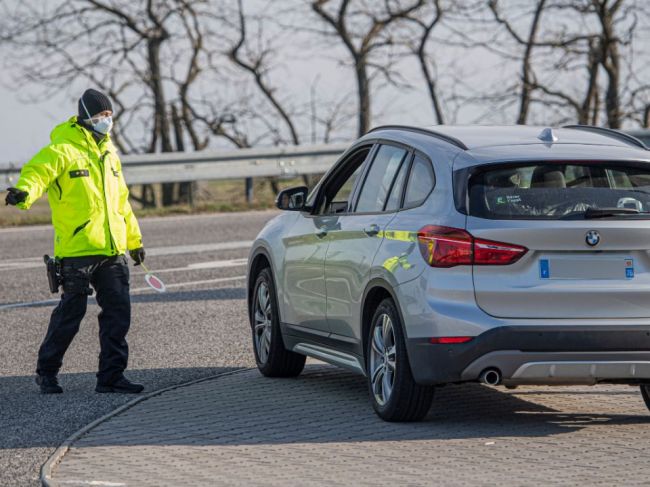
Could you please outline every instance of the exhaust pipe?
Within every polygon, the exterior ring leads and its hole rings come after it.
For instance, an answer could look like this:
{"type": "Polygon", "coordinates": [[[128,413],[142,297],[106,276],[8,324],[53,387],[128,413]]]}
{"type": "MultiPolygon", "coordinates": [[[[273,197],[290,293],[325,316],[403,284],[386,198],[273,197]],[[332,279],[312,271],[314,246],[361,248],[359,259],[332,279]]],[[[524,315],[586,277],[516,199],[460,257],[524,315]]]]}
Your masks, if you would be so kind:
{"type": "Polygon", "coordinates": [[[494,386],[498,385],[501,381],[501,374],[499,370],[494,368],[490,368],[484,370],[479,377],[479,381],[484,384],[494,386]]]}

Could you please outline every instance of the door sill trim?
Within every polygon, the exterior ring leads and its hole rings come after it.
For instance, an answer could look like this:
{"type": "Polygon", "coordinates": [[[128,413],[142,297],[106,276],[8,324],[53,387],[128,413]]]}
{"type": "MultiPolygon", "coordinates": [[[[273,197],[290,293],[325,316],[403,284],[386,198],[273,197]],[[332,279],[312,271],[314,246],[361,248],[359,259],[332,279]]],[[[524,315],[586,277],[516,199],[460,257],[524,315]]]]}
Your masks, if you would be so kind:
{"type": "Polygon", "coordinates": [[[352,355],[342,352],[330,349],[322,346],[301,342],[293,347],[292,351],[313,357],[338,366],[348,369],[366,376],[365,371],[358,359],[352,355]]]}

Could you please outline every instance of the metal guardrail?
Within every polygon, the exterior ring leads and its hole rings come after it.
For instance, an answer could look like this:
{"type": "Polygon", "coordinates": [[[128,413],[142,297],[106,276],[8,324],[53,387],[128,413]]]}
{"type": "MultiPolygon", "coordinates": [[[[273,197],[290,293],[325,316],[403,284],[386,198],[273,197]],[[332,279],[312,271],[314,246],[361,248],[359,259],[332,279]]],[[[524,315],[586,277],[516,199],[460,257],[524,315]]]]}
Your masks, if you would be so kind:
{"type": "MultiPolygon", "coordinates": [[[[148,184],[190,181],[270,177],[292,177],[326,172],[350,144],[322,144],[318,145],[288,146],[262,149],[254,148],[229,151],[205,151],[189,153],[163,153],[122,156],[122,165],[124,176],[128,184],[148,184]]],[[[17,181],[20,173],[21,164],[0,163],[0,190],[5,190],[17,181]]]]}

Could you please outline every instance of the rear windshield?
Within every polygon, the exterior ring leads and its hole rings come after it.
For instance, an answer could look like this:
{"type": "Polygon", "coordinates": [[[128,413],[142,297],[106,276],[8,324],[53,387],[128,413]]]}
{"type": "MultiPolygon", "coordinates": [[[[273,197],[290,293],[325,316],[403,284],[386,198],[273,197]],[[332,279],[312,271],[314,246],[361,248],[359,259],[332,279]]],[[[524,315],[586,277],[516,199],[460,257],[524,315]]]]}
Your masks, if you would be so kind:
{"type": "Polygon", "coordinates": [[[478,167],[470,177],[468,187],[468,214],[476,217],[494,219],[646,218],[650,218],[650,164],[584,163],[545,163],[495,165],[478,167]]]}

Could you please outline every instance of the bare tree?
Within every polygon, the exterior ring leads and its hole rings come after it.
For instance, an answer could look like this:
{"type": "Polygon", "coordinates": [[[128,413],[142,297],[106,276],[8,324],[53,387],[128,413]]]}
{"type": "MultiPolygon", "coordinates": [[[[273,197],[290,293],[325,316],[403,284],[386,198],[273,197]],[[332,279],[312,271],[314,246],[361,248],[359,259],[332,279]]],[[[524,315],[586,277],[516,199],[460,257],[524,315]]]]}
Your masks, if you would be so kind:
{"type": "MultiPolygon", "coordinates": [[[[521,81],[518,123],[527,122],[532,104],[557,109],[561,119],[586,124],[600,124],[602,119],[610,128],[620,128],[626,118],[640,121],[639,108],[627,109],[641,99],[647,90],[635,77],[641,66],[625,65],[624,59],[633,59],[632,52],[634,38],[637,34],[638,20],[648,13],[642,2],[631,0],[537,0],[531,14],[531,19],[527,36],[521,35],[512,21],[508,20],[498,0],[489,0],[488,6],[496,21],[523,50],[521,61],[521,81]],[[550,24],[542,28],[542,14],[553,19],[552,24],[560,24],[557,28],[550,24]],[[558,18],[567,19],[567,22],[557,22],[558,18]]],[[[516,10],[511,16],[517,16],[516,10]]]]}
{"type": "Polygon", "coordinates": [[[372,59],[381,49],[396,45],[392,30],[395,25],[403,22],[425,4],[425,0],[370,2],[363,0],[310,0],[312,9],[330,28],[325,34],[338,37],[350,56],[353,64],[356,79],[358,103],[358,135],[364,135],[371,125],[371,68],[377,69],[386,77],[391,78],[391,66],[386,64],[373,64],[372,59]],[[336,8],[329,8],[333,4],[336,8]]]}
{"type": "MultiPolygon", "coordinates": [[[[120,2],[113,0],[71,0],[67,2],[53,2],[48,6],[26,2],[4,7],[6,36],[14,51],[14,61],[30,59],[29,63],[17,62],[21,69],[20,77],[45,88],[47,93],[80,85],[83,80],[106,92],[114,101],[116,108],[114,140],[122,152],[173,152],[171,105],[173,99],[179,98],[183,124],[197,150],[207,143],[198,137],[186,105],[188,91],[199,73],[197,58],[201,50],[201,36],[198,20],[209,3],[205,0],[190,2],[183,0],[120,2]],[[185,71],[180,68],[184,58],[176,54],[181,51],[191,51],[185,71]],[[175,70],[186,72],[184,76],[175,78],[175,70]]],[[[175,202],[174,185],[163,185],[163,205],[175,202]]],[[[145,204],[150,204],[151,188],[142,188],[150,196],[141,200],[145,204]]]]}
{"type": "Polygon", "coordinates": [[[294,122],[289,112],[278,98],[276,89],[270,85],[266,75],[270,68],[269,58],[273,55],[273,49],[267,46],[258,52],[255,52],[247,46],[247,37],[248,33],[247,22],[243,7],[242,0],[237,0],[238,13],[238,24],[239,36],[236,42],[228,52],[230,60],[253,77],[256,86],[287,128],[290,136],[290,142],[295,145],[300,145],[300,139],[294,122]]]}
{"type": "Polygon", "coordinates": [[[600,63],[604,69],[608,80],[605,98],[605,107],[609,128],[621,128],[622,114],[620,95],[621,63],[620,45],[626,42],[616,30],[617,16],[623,5],[623,0],[592,0],[592,7],[600,25],[599,47],[600,51],[600,63]]]}
{"type": "Polygon", "coordinates": [[[532,64],[532,58],[533,50],[537,43],[537,37],[539,30],[542,14],[547,3],[547,0],[537,0],[533,12],[531,23],[526,37],[522,37],[512,25],[509,21],[504,18],[500,13],[498,0],[489,0],[488,5],[493,14],[496,21],[505,28],[510,35],[518,44],[524,48],[521,61],[521,84],[519,100],[519,109],[517,117],[517,124],[525,124],[527,120],[531,102],[531,95],[534,89],[534,76],[532,64]]]}
{"type": "Polygon", "coordinates": [[[414,35],[414,39],[409,42],[412,53],[416,58],[423,76],[436,120],[438,124],[444,124],[445,120],[439,94],[438,93],[437,80],[432,69],[431,62],[431,56],[427,48],[433,31],[442,20],[445,10],[442,5],[441,0],[432,0],[431,5],[432,11],[428,20],[422,20],[422,16],[419,10],[415,11],[408,19],[419,28],[419,32],[414,35]]]}

